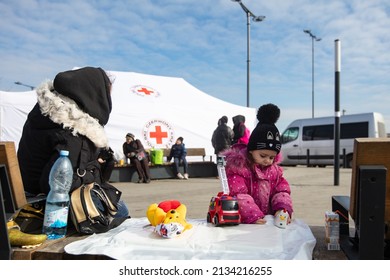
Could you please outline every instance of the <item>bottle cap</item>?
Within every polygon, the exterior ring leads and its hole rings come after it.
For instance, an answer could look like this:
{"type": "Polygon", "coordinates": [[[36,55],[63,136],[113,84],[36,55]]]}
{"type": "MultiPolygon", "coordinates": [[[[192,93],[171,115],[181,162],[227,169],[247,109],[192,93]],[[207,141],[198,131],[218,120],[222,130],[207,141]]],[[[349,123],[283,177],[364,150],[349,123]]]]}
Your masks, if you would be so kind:
{"type": "Polygon", "coordinates": [[[60,152],[60,156],[69,156],[69,151],[65,150],[61,150],[60,152]]]}

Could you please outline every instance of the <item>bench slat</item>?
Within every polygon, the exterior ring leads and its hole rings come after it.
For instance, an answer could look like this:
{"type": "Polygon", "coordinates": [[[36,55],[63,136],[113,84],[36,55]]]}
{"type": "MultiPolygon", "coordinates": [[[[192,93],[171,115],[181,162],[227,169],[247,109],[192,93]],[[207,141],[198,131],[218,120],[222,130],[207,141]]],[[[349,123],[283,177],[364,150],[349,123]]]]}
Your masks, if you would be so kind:
{"type": "MultiPolygon", "coordinates": [[[[204,162],[206,154],[205,148],[186,148],[187,152],[187,156],[201,156],[204,162]]],[[[164,157],[168,157],[170,153],[170,149],[163,149],[163,155],[164,157]]]]}
{"type": "MultiPolygon", "coordinates": [[[[187,157],[192,157],[197,156],[202,157],[202,161],[200,161],[198,162],[203,162],[205,161],[206,153],[205,148],[186,148],[187,152],[187,157]]],[[[162,149],[163,151],[163,157],[168,157],[170,153],[170,149],[162,149]]],[[[130,166],[132,165],[125,164],[121,166],[117,163],[116,165],[115,163],[115,167],[123,167],[130,166]]],[[[172,162],[168,162],[164,161],[162,165],[170,165],[174,163],[172,162]]],[[[189,161],[188,164],[196,163],[197,161],[189,161]]],[[[150,161],[149,166],[154,166],[150,161]]],[[[151,154],[151,150],[147,150],[148,153],[151,154]]],[[[212,156],[210,156],[210,163],[212,160],[212,156]]]]}

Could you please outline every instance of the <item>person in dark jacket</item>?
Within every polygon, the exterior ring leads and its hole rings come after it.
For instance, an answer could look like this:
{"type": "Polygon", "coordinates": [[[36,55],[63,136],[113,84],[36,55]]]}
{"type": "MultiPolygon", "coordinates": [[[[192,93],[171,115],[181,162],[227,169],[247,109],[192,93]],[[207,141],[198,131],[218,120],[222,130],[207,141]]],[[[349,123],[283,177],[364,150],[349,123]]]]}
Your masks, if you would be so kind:
{"type": "Polygon", "coordinates": [[[126,157],[130,159],[131,164],[135,166],[139,178],[138,183],[150,183],[150,177],[149,160],[145,150],[140,140],[135,138],[135,136],[131,133],[127,133],[126,140],[123,144],[123,152],[126,157]]]}
{"type": "Polygon", "coordinates": [[[232,118],[234,126],[233,127],[234,136],[232,144],[240,143],[247,144],[248,144],[250,135],[250,130],[246,127],[245,122],[245,116],[241,115],[237,115],[232,118]]]}
{"type": "Polygon", "coordinates": [[[50,190],[49,182],[49,174],[52,166],[59,156],[59,150],[68,150],[74,173],[73,180],[70,192],[81,185],[96,182],[102,186],[118,208],[117,216],[125,217],[129,214],[127,206],[120,200],[121,192],[111,185],[103,182],[100,166],[98,159],[98,154],[101,149],[109,149],[108,139],[105,133],[104,127],[108,122],[112,107],[111,98],[111,82],[105,71],[100,68],[87,67],[63,72],[57,74],[53,81],[47,81],[41,84],[36,90],[38,101],[30,113],[24,125],[22,134],[19,144],[17,154],[25,191],[27,196],[33,196],[41,193],[48,194],[50,190]]]}
{"type": "Polygon", "coordinates": [[[234,135],[234,133],[232,129],[227,125],[228,119],[225,115],[218,120],[218,125],[216,129],[214,130],[211,141],[214,149],[214,152],[218,159],[219,154],[230,147],[231,146],[234,135]]]}
{"type": "Polygon", "coordinates": [[[115,165],[115,161],[114,154],[113,150],[109,147],[108,149],[106,148],[101,149],[98,156],[98,161],[100,164],[103,182],[109,182],[111,175],[115,165]]]}
{"type": "Polygon", "coordinates": [[[183,142],[183,137],[178,137],[175,143],[175,144],[172,145],[169,156],[168,155],[167,160],[169,163],[173,157],[174,161],[174,174],[176,174],[177,178],[180,179],[184,179],[188,180],[189,179],[188,170],[188,163],[186,159],[187,151],[183,142]],[[181,174],[179,168],[181,162],[183,164],[184,172],[184,176],[181,174]]]}

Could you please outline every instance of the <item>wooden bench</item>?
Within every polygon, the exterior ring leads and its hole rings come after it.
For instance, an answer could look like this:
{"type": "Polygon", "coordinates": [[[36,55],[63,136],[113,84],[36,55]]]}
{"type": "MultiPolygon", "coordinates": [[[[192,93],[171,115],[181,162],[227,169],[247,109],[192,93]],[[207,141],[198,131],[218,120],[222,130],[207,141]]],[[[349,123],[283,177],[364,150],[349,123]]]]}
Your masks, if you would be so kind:
{"type": "Polygon", "coordinates": [[[8,235],[7,222],[11,213],[15,212],[12,197],[10,192],[9,183],[6,167],[4,164],[0,164],[0,176],[1,178],[0,185],[0,237],[1,235],[0,242],[0,260],[4,260],[11,259],[11,248],[9,239],[8,235]]]}
{"type": "Polygon", "coordinates": [[[11,258],[13,249],[10,246],[7,227],[7,222],[18,210],[31,203],[38,203],[45,200],[45,196],[30,198],[26,198],[18,161],[14,142],[0,142],[0,174],[1,178],[0,182],[1,186],[0,195],[0,206],[1,210],[0,225],[0,230],[2,238],[0,238],[0,247],[2,248],[0,257],[3,259],[11,258]]]}
{"type": "MultiPolygon", "coordinates": [[[[202,162],[205,162],[206,156],[206,152],[205,148],[187,148],[187,155],[186,157],[188,162],[195,162],[199,161],[200,158],[202,162]],[[198,160],[195,160],[194,157],[197,157],[198,160]]],[[[161,149],[163,152],[163,164],[169,165],[173,163],[172,161],[168,162],[167,161],[168,156],[170,155],[170,150],[172,149],[161,149]]],[[[119,167],[128,166],[128,164],[120,165],[118,163],[114,166],[119,167]]],[[[145,151],[151,156],[152,152],[152,148],[145,151]]],[[[155,165],[151,162],[149,162],[149,167],[155,165]]],[[[212,155],[210,155],[210,157],[209,161],[212,161],[212,155]]]]}
{"type": "Polygon", "coordinates": [[[0,142],[0,164],[5,164],[10,183],[13,198],[16,209],[20,208],[27,204],[27,201],[25,196],[23,183],[19,167],[19,163],[17,158],[15,146],[14,142],[0,142]]]}
{"type": "MultiPolygon", "coordinates": [[[[17,248],[13,254],[13,259],[16,260],[112,260],[108,256],[96,254],[92,254],[74,255],[68,254],[64,251],[65,246],[73,242],[87,238],[89,235],[82,235],[76,233],[67,235],[67,237],[55,240],[48,240],[42,245],[33,249],[27,249],[17,248]]],[[[348,259],[342,250],[338,251],[332,251],[328,250],[325,241],[325,234],[323,226],[309,226],[316,240],[316,244],[313,253],[313,260],[346,260],[348,259]]]]}
{"type": "Polygon", "coordinates": [[[390,138],[356,138],[354,144],[354,155],[352,165],[352,170],[351,191],[350,196],[332,196],[332,210],[340,214],[340,243],[341,247],[346,253],[349,259],[375,259],[390,258],[390,177],[388,172],[390,169],[390,138]],[[350,237],[348,221],[349,217],[353,220],[355,225],[354,232],[350,237]],[[387,244],[383,250],[383,243],[387,244]]]}
{"type": "MultiPolygon", "coordinates": [[[[188,157],[201,157],[203,162],[204,160],[205,162],[206,154],[205,148],[187,148],[187,161],[189,162],[190,158],[188,157]]],[[[165,158],[169,156],[170,152],[170,149],[163,149],[163,155],[165,158]]],[[[212,161],[212,157],[210,154],[210,161],[212,161]]]]}
{"type": "MultiPolygon", "coordinates": [[[[189,168],[188,172],[190,177],[216,177],[218,174],[216,165],[212,159],[212,155],[210,155],[210,159],[206,161],[206,152],[205,148],[187,148],[187,160],[189,168]]],[[[174,164],[173,161],[167,162],[167,158],[170,153],[170,149],[163,149],[163,163],[158,165],[152,164],[150,161],[149,165],[152,179],[168,179],[175,178],[176,176],[173,171],[172,165],[174,164]]],[[[116,164],[110,178],[110,182],[138,182],[138,177],[134,166],[126,164],[122,165],[116,164]]],[[[151,154],[150,150],[147,151],[151,154]]]]}

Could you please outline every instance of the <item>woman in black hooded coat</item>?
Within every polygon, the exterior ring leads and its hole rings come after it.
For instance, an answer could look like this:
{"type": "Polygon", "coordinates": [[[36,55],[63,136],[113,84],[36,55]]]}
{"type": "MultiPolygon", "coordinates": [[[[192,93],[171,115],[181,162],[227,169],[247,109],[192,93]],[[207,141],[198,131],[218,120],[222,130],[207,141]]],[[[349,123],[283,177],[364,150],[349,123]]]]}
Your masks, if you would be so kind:
{"type": "Polygon", "coordinates": [[[112,107],[111,96],[111,82],[105,71],[100,68],[86,67],[58,73],[53,81],[46,81],[37,88],[37,103],[29,114],[23,128],[22,136],[19,143],[17,154],[25,191],[27,195],[36,195],[40,193],[48,194],[50,190],[49,182],[49,174],[52,166],[59,156],[59,150],[68,150],[74,173],[73,181],[70,192],[81,185],[95,182],[100,184],[118,207],[118,216],[128,216],[128,210],[125,204],[120,200],[121,192],[111,185],[103,182],[99,163],[97,159],[101,149],[109,149],[108,139],[103,128],[108,122],[112,107]]]}

